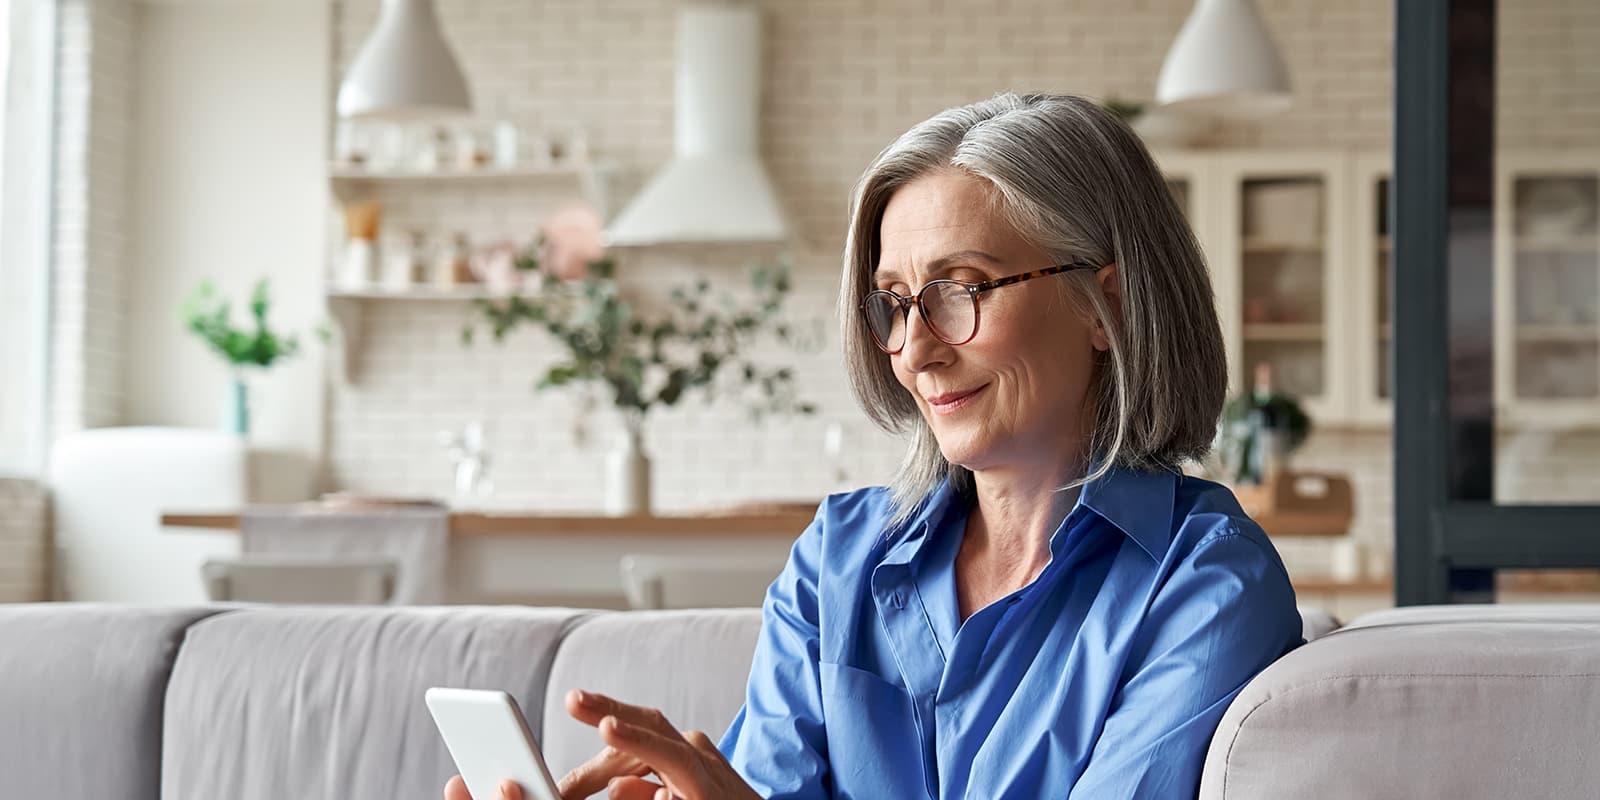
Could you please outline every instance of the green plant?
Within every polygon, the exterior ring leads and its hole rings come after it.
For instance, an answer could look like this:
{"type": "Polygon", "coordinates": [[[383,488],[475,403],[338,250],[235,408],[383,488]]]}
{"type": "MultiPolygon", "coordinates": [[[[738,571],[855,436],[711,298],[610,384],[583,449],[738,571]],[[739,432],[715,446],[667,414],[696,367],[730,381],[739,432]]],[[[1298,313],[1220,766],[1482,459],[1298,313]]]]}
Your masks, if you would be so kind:
{"type": "Polygon", "coordinates": [[[1105,100],[1101,105],[1125,122],[1130,123],[1144,112],[1145,104],[1134,101],[1130,101],[1112,97],[1105,100]]]}
{"type": "Polygon", "coordinates": [[[1281,451],[1272,457],[1287,456],[1303,444],[1311,432],[1312,422],[1298,401],[1292,396],[1259,385],[1252,390],[1233,397],[1226,403],[1218,435],[1217,450],[1227,478],[1238,483],[1258,483],[1266,476],[1262,475],[1268,443],[1264,435],[1267,431],[1276,434],[1281,451]]]}
{"type": "Polygon", "coordinates": [[[611,404],[637,425],[654,408],[677,405],[688,393],[701,389],[707,400],[723,392],[743,402],[754,418],[773,413],[813,414],[814,405],[796,399],[794,372],[790,367],[765,367],[749,351],[759,336],[769,333],[782,343],[795,344],[793,330],[778,317],[791,284],[786,266],[757,266],[750,275],[754,301],[712,300],[710,282],[702,277],[691,286],[671,288],[669,306],[657,318],[646,318],[621,292],[614,277],[615,263],[605,258],[590,262],[583,278],[564,282],[541,267],[536,246],[518,255],[515,267],[524,275],[537,275],[536,291],[475,302],[481,318],[463,327],[463,342],[472,344],[479,324],[485,324],[497,342],[524,323],[543,329],[561,348],[561,357],[545,370],[534,388],[540,391],[590,383],[609,390],[611,404]]]}
{"type": "MultiPolygon", "coordinates": [[[[267,318],[271,306],[269,280],[264,278],[255,283],[249,306],[254,329],[236,328],[232,324],[230,303],[219,295],[212,281],[203,280],[183,304],[182,315],[186,327],[231,365],[237,367],[250,366],[269,367],[280,360],[294,356],[299,350],[298,336],[283,336],[270,329],[267,318]]],[[[319,337],[326,338],[326,331],[318,330],[319,337]]]]}

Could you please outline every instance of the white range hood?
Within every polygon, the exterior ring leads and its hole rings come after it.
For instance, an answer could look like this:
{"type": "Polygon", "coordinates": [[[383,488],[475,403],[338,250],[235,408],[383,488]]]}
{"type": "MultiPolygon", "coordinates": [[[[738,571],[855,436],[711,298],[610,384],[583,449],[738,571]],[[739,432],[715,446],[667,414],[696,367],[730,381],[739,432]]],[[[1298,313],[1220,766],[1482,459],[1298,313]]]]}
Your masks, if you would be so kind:
{"type": "Polygon", "coordinates": [[[679,11],[675,99],[675,157],[633,198],[607,229],[607,243],[612,246],[642,246],[673,243],[776,242],[788,238],[789,229],[772,183],[758,153],[760,65],[759,16],[756,7],[741,2],[721,5],[691,5],[679,11]]]}

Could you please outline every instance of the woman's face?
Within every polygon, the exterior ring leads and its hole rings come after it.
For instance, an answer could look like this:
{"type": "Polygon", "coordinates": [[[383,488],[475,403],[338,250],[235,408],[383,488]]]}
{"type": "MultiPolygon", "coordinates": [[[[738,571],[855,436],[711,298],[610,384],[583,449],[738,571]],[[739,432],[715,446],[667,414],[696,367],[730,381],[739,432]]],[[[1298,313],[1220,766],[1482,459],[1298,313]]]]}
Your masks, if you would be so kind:
{"type": "MultiPolygon", "coordinates": [[[[1069,468],[1083,456],[1085,405],[1096,350],[1107,349],[1105,334],[1060,299],[1059,275],[993,289],[979,297],[979,324],[974,338],[957,347],[934,338],[914,307],[902,352],[889,356],[897,379],[915,399],[948,461],[975,471],[1009,467],[1069,468]]],[[[880,227],[881,256],[874,277],[875,286],[907,297],[939,277],[976,283],[1055,265],[1048,255],[1024,239],[997,213],[996,190],[986,180],[956,171],[941,171],[919,178],[896,191],[888,203],[880,227]]],[[[1102,281],[1114,269],[1101,270],[1102,281]]]]}

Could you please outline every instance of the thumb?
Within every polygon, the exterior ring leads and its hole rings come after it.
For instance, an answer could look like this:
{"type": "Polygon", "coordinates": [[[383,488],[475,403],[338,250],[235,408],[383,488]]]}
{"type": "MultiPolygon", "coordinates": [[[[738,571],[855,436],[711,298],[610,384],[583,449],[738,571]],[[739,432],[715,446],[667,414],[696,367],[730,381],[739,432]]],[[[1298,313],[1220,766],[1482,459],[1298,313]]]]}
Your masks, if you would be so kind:
{"type": "Polygon", "coordinates": [[[509,779],[504,781],[500,785],[500,800],[523,800],[523,794],[519,784],[509,779]]]}

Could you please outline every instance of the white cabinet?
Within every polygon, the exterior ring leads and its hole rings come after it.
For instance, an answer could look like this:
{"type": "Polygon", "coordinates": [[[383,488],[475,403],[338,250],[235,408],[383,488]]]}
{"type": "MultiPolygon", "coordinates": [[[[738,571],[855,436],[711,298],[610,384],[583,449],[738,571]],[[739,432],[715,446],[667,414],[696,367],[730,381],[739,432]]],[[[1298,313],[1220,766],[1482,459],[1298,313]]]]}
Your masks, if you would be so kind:
{"type": "MultiPolygon", "coordinates": [[[[1389,298],[1393,252],[1390,225],[1391,156],[1385,152],[1311,151],[1177,151],[1157,154],[1176,196],[1180,196],[1210,264],[1229,358],[1231,391],[1246,389],[1255,363],[1272,363],[1277,386],[1301,398],[1318,425],[1384,427],[1392,422],[1392,304],[1389,298]]],[[[1600,428],[1600,151],[1502,151],[1497,153],[1493,242],[1494,286],[1494,377],[1498,424],[1507,428],[1600,428]]]]}
{"type": "Polygon", "coordinates": [[[1231,392],[1240,392],[1250,385],[1256,364],[1271,364],[1276,386],[1300,398],[1317,423],[1352,422],[1355,389],[1348,377],[1354,345],[1348,299],[1355,285],[1350,213],[1350,156],[1333,152],[1229,151],[1164,153],[1157,156],[1170,181],[1183,184],[1192,209],[1190,219],[1210,264],[1229,362],[1231,392]]]}
{"type": "Polygon", "coordinates": [[[1578,152],[1501,153],[1497,155],[1495,195],[1495,382],[1499,416],[1510,425],[1521,427],[1588,427],[1600,422],[1600,151],[1578,152]]]}

